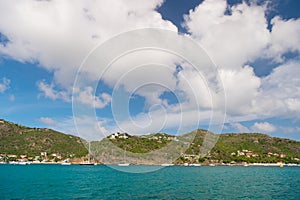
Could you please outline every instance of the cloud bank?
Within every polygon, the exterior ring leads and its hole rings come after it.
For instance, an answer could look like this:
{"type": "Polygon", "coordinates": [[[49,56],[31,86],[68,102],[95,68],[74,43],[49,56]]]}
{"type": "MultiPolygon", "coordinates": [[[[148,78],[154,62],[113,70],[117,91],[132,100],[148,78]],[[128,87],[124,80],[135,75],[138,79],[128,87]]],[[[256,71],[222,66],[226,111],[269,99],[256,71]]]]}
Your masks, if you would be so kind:
{"type": "MultiPolygon", "coordinates": [[[[177,113],[182,107],[191,121],[198,102],[203,115],[203,122],[207,123],[212,106],[222,109],[219,105],[224,101],[221,96],[226,95],[227,99],[226,109],[227,115],[226,121],[235,125],[236,129],[246,131],[239,122],[251,120],[265,119],[275,117],[300,118],[300,57],[300,19],[286,19],[276,16],[271,19],[269,28],[266,14],[269,8],[267,4],[259,5],[253,3],[239,3],[231,6],[224,0],[205,0],[185,16],[183,24],[187,31],[186,36],[194,39],[198,44],[202,46],[218,68],[220,77],[217,81],[224,86],[224,94],[207,89],[207,82],[193,71],[189,65],[175,56],[164,52],[152,51],[145,51],[132,53],[116,61],[103,78],[104,82],[111,87],[117,84],[122,85],[127,92],[133,92],[145,98],[146,110],[133,118],[138,123],[147,115],[152,105],[161,105],[168,113],[170,128],[178,119],[177,113]],[[276,67],[264,77],[260,77],[255,74],[252,64],[261,59],[268,59],[276,67]],[[171,104],[162,95],[168,91],[178,91],[178,97],[186,100],[181,105],[171,104]],[[164,87],[145,87],[138,89],[134,86],[139,85],[141,81],[148,82],[162,82],[164,87]],[[148,68],[134,69],[148,58],[148,62],[163,64],[148,68]],[[296,55],[290,59],[287,54],[296,55]]],[[[78,68],[84,59],[97,45],[118,34],[139,28],[161,28],[177,32],[178,28],[169,21],[165,20],[155,9],[163,4],[163,0],[155,0],[142,2],[138,0],[126,1],[115,0],[109,1],[27,1],[14,2],[8,1],[0,1],[0,31],[9,41],[5,44],[0,43],[0,55],[23,62],[37,63],[42,67],[54,73],[53,82],[48,83],[43,80],[36,83],[43,97],[70,102],[73,82],[78,68]]],[[[109,106],[111,101],[111,94],[104,92],[97,94],[88,87],[78,96],[81,102],[99,109],[109,106]]],[[[274,132],[276,128],[267,123],[255,123],[250,129],[267,132],[274,132]]],[[[1,94],[9,87],[9,83],[3,79],[0,88],[1,94]]],[[[156,111],[152,113],[153,119],[158,119],[162,121],[160,111],[156,111]]],[[[100,67],[95,65],[88,73],[92,77],[100,67]]],[[[134,129],[127,121],[122,121],[127,130],[134,129]]],[[[106,130],[108,126],[105,119],[100,127],[106,130]]]]}

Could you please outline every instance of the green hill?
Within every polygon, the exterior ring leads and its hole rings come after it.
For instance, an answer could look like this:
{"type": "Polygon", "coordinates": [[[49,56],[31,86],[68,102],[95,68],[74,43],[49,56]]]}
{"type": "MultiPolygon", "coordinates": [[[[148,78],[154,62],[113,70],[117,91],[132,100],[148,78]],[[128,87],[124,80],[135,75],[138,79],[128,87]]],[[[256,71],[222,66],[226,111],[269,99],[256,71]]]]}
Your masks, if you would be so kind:
{"type": "Polygon", "coordinates": [[[189,146],[184,152],[176,161],[178,164],[187,162],[192,163],[204,162],[208,163],[212,162],[217,163],[242,162],[255,163],[275,163],[281,161],[287,163],[300,163],[300,142],[287,139],[275,138],[264,134],[254,133],[232,134],[225,134],[215,135],[204,130],[198,130],[176,137],[166,134],[161,133],[157,134],[152,134],[145,136],[131,136],[126,134],[128,138],[112,138],[109,136],[108,138],[112,143],[120,148],[133,153],[145,153],[165,147],[172,141],[176,140],[180,141],[173,147],[176,148],[187,141],[189,142],[189,146]],[[217,142],[213,148],[204,156],[200,156],[204,139],[207,133],[211,134],[218,138],[217,142]]]}
{"type": "Polygon", "coordinates": [[[222,160],[225,162],[235,161],[238,162],[243,162],[255,163],[253,162],[269,163],[282,161],[288,163],[300,163],[298,159],[300,158],[300,142],[295,141],[287,139],[272,137],[264,134],[254,133],[245,133],[243,134],[224,134],[220,135],[219,139],[216,145],[211,152],[210,155],[213,159],[222,160]]]}
{"type": "MultiPolygon", "coordinates": [[[[174,162],[178,164],[187,163],[228,163],[233,162],[264,163],[273,163],[281,161],[287,163],[300,163],[300,142],[287,139],[275,138],[264,134],[254,133],[232,134],[224,134],[216,135],[205,130],[198,130],[179,136],[174,136],[163,133],[157,133],[139,136],[132,136],[126,133],[115,133],[100,141],[91,142],[91,152],[95,158],[101,161],[105,157],[102,161],[110,160],[115,163],[124,157],[124,152],[119,150],[126,150],[127,158],[136,161],[141,160],[145,162],[154,163],[158,160],[160,162],[167,162],[175,158],[179,158],[174,162]],[[204,138],[208,134],[212,137],[218,138],[217,142],[212,149],[206,148],[203,144],[204,138]],[[143,155],[149,153],[154,153],[143,156],[143,155]]],[[[40,156],[42,152],[46,152],[49,158],[51,154],[59,154],[62,158],[75,157],[83,157],[87,155],[88,151],[84,146],[81,138],[74,136],[61,133],[50,129],[38,128],[30,128],[2,120],[0,120],[0,154],[5,154],[26,155],[30,157],[40,156]]]]}
{"type": "Polygon", "coordinates": [[[118,136],[112,140],[112,136],[108,137],[112,143],[123,149],[125,149],[130,152],[137,153],[144,153],[165,147],[168,143],[174,139],[176,137],[163,133],[158,133],[140,136],[132,136],[126,133],[117,133],[118,136]]]}
{"type": "Polygon", "coordinates": [[[72,157],[82,157],[88,153],[82,142],[80,138],[75,136],[64,134],[50,129],[40,128],[30,128],[9,122],[0,119],[0,154],[5,154],[26,155],[29,157],[40,156],[41,152],[45,152],[49,155],[54,154],[60,154],[63,158],[72,157]]]}

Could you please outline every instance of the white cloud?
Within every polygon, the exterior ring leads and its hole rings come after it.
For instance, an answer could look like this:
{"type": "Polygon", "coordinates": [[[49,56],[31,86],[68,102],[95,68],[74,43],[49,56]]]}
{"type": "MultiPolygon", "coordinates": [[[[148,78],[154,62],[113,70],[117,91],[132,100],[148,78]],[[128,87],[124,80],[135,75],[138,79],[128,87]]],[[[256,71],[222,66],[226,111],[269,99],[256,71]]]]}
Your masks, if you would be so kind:
{"type": "Polygon", "coordinates": [[[249,61],[255,61],[255,59],[268,57],[276,61],[282,62],[282,56],[288,52],[300,52],[300,41],[299,37],[300,31],[300,19],[296,19],[284,20],[276,15],[271,21],[272,29],[268,30],[268,24],[265,16],[268,11],[268,4],[261,5],[242,3],[231,6],[224,0],[206,0],[193,10],[190,10],[189,14],[185,16],[185,20],[184,25],[192,36],[205,48],[211,57],[220,67],[228,69],[239,68],[249,61]],[[231,14],[225,14],[227,10],[231,14]]]}
{"type": "Polygon", "coordinates": [[[9,42],[5,45],[0,44],[0,53],[22,62],[37,62],[43,67],[54,72],[55,79],[55,83],[68,87],[73,83],[75,74],[82,61],[95,46],[117,34],[138,28],[154,27],[177,31],[177,28],[170,22],[163,19],[156,9],[162,2],[162,0],[143,1],[137,0],[112,0],[108,1],[104,0],[95,1],[91,0],[82,1],[78,0],[72,1],[63,0],[61,1],[16,1],[18,2],[4,1],[0,1],[0,32],[8,38],[9,42]]]}
{"type": "Polygon", "coordinates": [[[265,16],[266,6],[248,5],[246,3],[238,4],[234,6],[229,6],[225,0],[206,0],[193,10],[190,10],[189,14],[185,16],[185,26],[193,38],[195,38],[205,49],[219,67],[233,69],[239,68],[248,61],[257,58],[264,49],[268,43],[270,34],[267,28],[267,22],[265,16]],[[227,15],[225,13],[226,9],[230,10],[231,14],[227,15]]]}
{"type": "Polygon", "coordinates": [[[294,133],[299,133],[300,131],[300,127],[289,127],[281,126],[279,127],[278,127],[282,132],[287,134],[294,133]]]}
{"type": "MultiPolygon", "coordinates": [[[[107,84],[112,88],[124,87],[125,90],[129,93],[134,93],[140,95],[146,99],[146,104],[151,105],[155,103],[161,103],[162,101],[159,97],[163,92],[168,91],[173,91],[176,86],[176,78],[174,75],[176,68],[174,62],[179,59],[177,57],[171,54],[163,51],[157,50],[151,50],[144,49],[132,52],[114,62],[107,70],[103,76],[103,81],[107,84]]],[[[159,40],[159,38],[154,38],[159,40]]]]}
{"type": "Polygon", "coordinates": [[[60,118],[42,117],[38,119],[42,123],[47,125],[47,127],[57,131],[59,131],[63,133],[70,134],[81,137],[82,138],[90,140],[98,140],[103,138],[104,137],[109,135],[115,131],[111,129],[107,130],[104,126],[104,124],[107,128],[108,124],[108,123],[105,119],[97,121],[94,118],[81,116],[78,120],[79,124],[77,124],[78,126],[78,130],[76,127],[74,123],[74,117],[72,116],[66,116],[68,117],[60,118]]]}
{"type": "Polygon", "coordinates": [[[187,29],[192,37],[200,43],[206,50],[212,59],[219,66],[221,78],[223,82],[227,99],[227,114],[229,121],[235,120],[238,121],[260,119],[282,116],[289,117],[295,117],[299,116],[299,91],[300,85],[299,81],[300,73],[299,68],[300,64],[299,60],[283,60],[283,55],[289,52],[295,52],[299,59],[299,52],[300,19],[296,19],[284,20],[276,15],[271,21],[272,28],[268,31],[266,15],[268,8],[267,4],[263,5],[258,5],[253,2],[249,4],[243,3],[232,6],[228,4],[225,0],[205,0],[197,7],[186,15],[184,25],[187,29]],[[245,65],[250,62],[254,62],[260,58],[269,58],[277,62],[283,62],[270,74],[264,78],[257,77],[254,73],[252,67],[245,65]]]}
{"type": "Polygon", "coordinates": [[[55,120],[49,117],[42,117],[38,119],[40,120],[39,121],[47,125],[52,126],[56,125],[57,123],[55,120]]]}
{"type": "Polygon", "coordinates": [[[300,115],[300,103],[299,105],[300,97],[300,67],[300,61],[294,60],[281,65],[274,69],[272,73],[266,77],[262,79],[262,86],[260,90],[260,93],[257,98],[254,108],[260,116],[271,117],[281,116],[290,117],[294,118],[300,115]]]}
{"type": "Polygon", "coordinates": [[[241,123],[236,122],[234,123],[229,124],[237,131],[241,133],[249,133],[250,131],[247,127],[241,124],[241,123]]]}
{"type": "Polygon", "coordinates": [[[238,70],[221,70],[220,73],[221,78],[224,85],[227,100],[226,109],[227,114],[234,115],[242,115],[249,114],[253,113],[252,106],[253,108],[253,103],[258,95],[258,91],[261,85],[261,82],[259,78],[255,76],[253,70],[250,66],[246,66],[238,70]]]}
{"type": "Polygon", "coordinates": [[[212,109],[215,103],[213,97],[215,97],[216,90],[215,92],[208,84],[208,80],[206,80],[206,77],[203,77],[203,74],[200,74],[196,71],[191,66],[186,63],[181,64],[183,68],[178,74],[178,90],[182,90],[182,94],[186,97],[186,100],[188,100],[188,105],[185,105],[184,109],[196,109],[198,105],[203,109],[212,109]]]}
{"type": "MultiPolygon", "coordinates": [[[[300,116],[300,81],[299,60],[280,64],[271,74],[264,78],[260,78],[255,75],[251,66],[246,64],[260,58],[270,58],[279,62],[283,62],[282,56],[288,52],[299,52],[300,44],[299,40],[300,24],[300,19],[284,20],[278,17],[274,17],[271,22],[272,30],[268,30],[266,16],[267,6],[243,3],[229,6],[225,0],[206,0],[185,16],[185,24],[190,36],[203,46],[211,58],[218,66],[227,97],[227,110],[228,118],[238,121],[279,116],[300,116]]],[[[176,27],[170,22],[162,19],[156,8],[162,4],[162,0],[145,1],[131,0],[67,1],[20,1],[16,2],[6,1],[0,1],[0,32],[8,38],[10,42],[5,45],[0,44],[0,54],[4,55],[23,62],[38,62],[41,66],[54,73],[54,80],[49,84],[41,80],[37,85],[43,96],[55,100],[71,101],[71,86],[78,68],[82,61],[92,49],[109,38],[122,32],[138,28],[155,27],[177,31],[176,27]]],[[[103,81],[112,88],[116,85],[123,86],[126,91],[130,93],[134,92],[145,98],[149,109],[152,105],[159,104],[164,108],[168,114],[167,118],[159,111],[152,112],[152,125],[156,131],[166,119],[166,127],[175,126],[184,114],[185,125],[195,124],[195,115],[201,115],[201,120],[207,122],[211,114],[208,110],[223,103],[222,94],[210,89],[207,85],[212,84],[210,79],[204,79],[181,60],[165,52],[145,50],[131,53],[115,61],[103,77],[103,81]],[[176,91],[180,100],[184,100],[180,105],[169,105],[160,95],[166,91],[176,91]],[[144,83],[161,83],[160,87],[145,86],[144,83]],[[176,66],[179,62],[184,69],[177,73],[176,66]],[[194,112],[198,108],[198,102],[202,112],[194,112]],[[177,114],[182,109],[182,114],[177,114]]],[[[90,87],[85,87],[76,97],[79,102],[99,108],[107,106],[111,101],[111,95],[104,93],[95,96],[90,87]]],[[[98,77],[96,72],[102,67],[101,63],[93,66],[85,72],[95,81],[98,77]]],[[[139,124],[147,117],[148,113],[141,113],[133,119],[139,124]]],[[[124,129],[134,130],[132,123],[125,120],[121,123],[124,129]]],[[[248,133],[247,128],[238,123],[232,123],[235,128],[248,133]]],[[[0,86],[0,92],[4,92],[9,86],[9,82],[0,86]]],[[[267,125],[258,123],[252,127],[264,129],[267,125]]],[[[106,132],[108,124],[103,122],[100,129],[106,132]]],[[[151,35],[151,39],[163,42],[159,37],[151,35]]],[[[123,45],[119,42],[118,48],[123,45]]],[[[87,120],[81,119],[87,124],[87,120]]]]}
{"type": "Polygon", "coordinates": [[[260,122],[262,123],[257,122],[250,128],[254,131],[259,132],[268,133],[276,131],[277,128],[273,125],[267,122],[260,122]]]}
{"type": "Polygon", "coordinates": [[[63,131],[61,132],[72,134],[88,140],[94,140],[94,141],[102,139],[107,136],[119,130],[113,129],[116,128],[109,125],[109,121],[106,119],[96,119],[95,117],[87,116],[71,116],[66,118],[60,119],[58,124],[56,124],[55,129],[58,130],[63,131]]]}
{"type": "Polygon", "coordinates": [[[10,81],[11,83],[10,79],[8,79],[4,77],[1,79],[0,80],[0,93],[4,93],[8,88],[9,90],[10,85],[10,81]]]}
{"type": "Polygon", "coordinates": [[[79,92],[78,97],[77,95],[77,100],[82,103],[85,104],[89,105],[95,108],[103,108],[109,104],[111,100],[111,96],[109,94],[105,93],[100,94],[99,96],[95,96],[93,93],[93,91],[92,87],[86,87],[85,90],[79,92]]]}
{"type": "Polygon", "coordinates": [[[69,102],[71,100],[69,92],[65,91],[59,91],[54,88],[55,87],[53,83],[49,85],[45,81],[41,81],[37,83],[38,87],[38,89],[43,93],[39,94],[45,97],[54,100],[60,99],[69,102]]]}
{"type": "MultiPolygon", "coordinates": [[[[220,72],[220,76],[224,86],[226,98],[226,110],[228,118],[231,120],[238,116],[242,118],[246,116],[254,116],[257,114],[254,106],[261,87],[261,79],[254,74],[252,67],[244,64],[258,58],[265,49],[269,43],[270,37],[270,33],[267,27],[267,21],[265,17],[265,13],[267,9],[266,5],[260,6],[253,4],[249,5],[245,3],[238,4],[230,7],[225,0],[206,0],[187,15],[185,17],[185,25],[191,36],[203,46],[215,63],[219,66],[220,72]],[[224,14],[227,10],[231,14],[224,14]]],[[[218,94],[216,98],[221,97],[218,94]]]]}
{"type": "Polygon", "coordinates": [[[272,32],[270,40],[270,44],[269,48],[266,53],[267,55],[268,56],[279,62],[283,62],[284,60],[282,57],[283,54],[287,52],[300,52],[300,19],[296,19],[284,20],[277,16],[271,20],[272,28],[272,32]]]}

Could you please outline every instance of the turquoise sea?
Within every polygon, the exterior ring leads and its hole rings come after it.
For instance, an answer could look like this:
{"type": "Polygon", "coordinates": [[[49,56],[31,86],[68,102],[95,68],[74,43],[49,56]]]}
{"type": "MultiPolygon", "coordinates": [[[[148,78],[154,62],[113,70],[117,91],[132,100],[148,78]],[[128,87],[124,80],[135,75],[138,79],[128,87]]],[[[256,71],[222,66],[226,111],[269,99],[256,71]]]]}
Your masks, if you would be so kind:
{"type": "MultiPolygon", "coordinates": [[[[106,166],[86,166],[72,165],[68,166],[54,165],[28,165],[24,166],[16,165],[0,165],[0,199],[286,199],[300,199],[300,167],[235,167],[221,166],[211,167],[207,166],[195,167],[182,167],[178,166],[168,167],[149,173],[127,173],[121,172],[106,166]]],[[[147,166],[129,166],[137,169],[147,166]]]]}

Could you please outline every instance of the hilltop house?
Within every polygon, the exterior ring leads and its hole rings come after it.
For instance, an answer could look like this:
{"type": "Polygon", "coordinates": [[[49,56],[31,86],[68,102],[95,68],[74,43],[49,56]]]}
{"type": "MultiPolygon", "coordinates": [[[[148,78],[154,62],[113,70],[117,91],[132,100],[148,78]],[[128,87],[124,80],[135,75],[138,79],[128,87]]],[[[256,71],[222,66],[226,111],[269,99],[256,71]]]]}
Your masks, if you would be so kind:
{"type": "Polygon", "coordinates": [[[112,134],[109,138],[110,139],[118,139],[116,138],[124,139],[128,139],[129,138],[127,134],[125,133],[116,133],[112,134]]]}

